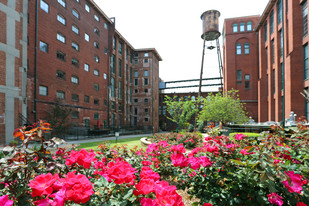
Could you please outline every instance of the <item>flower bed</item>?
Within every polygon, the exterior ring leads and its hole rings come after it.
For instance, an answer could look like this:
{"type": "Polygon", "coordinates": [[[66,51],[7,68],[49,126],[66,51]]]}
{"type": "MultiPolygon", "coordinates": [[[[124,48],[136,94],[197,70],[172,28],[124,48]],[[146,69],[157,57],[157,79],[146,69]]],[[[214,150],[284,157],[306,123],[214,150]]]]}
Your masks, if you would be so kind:
{"type": "Polygon", "coordinates": [[[27,132],[20,128],[13,134],[22,139],[24,147],[6,147],[0,154],[0,205],[71,205],[75,204],[102,205],[184,205],[181,196],[177,193],[177,189],[182,189],[200,200],[193,205],[299,205],[309,205],[308,168],[308,128],[299,125],[299,131],[289,138],[282,136],[282,131],[278,128],[272,133],[253,140],[245,138],[242,134],[238,134],[234,137],[220,136],[207,137],[201,146],[195,148],[187,154],[183,144],[172,145],[165,141],[150,144],[147,149],[133,149],[129,150],[124,146],[111,148],[106,144],[100,145],[98,151],[75,150],[69,151],[60,148],[53,156],[46,148],[50,146],[59,144],[60,140],[55,138],[49,141],[44,141],[43,133],[49,130],[49,124],[40,122],[27,132]],[[28,143],[33,139],[41,141],[41,148],[34,150],[28,149],[28,143]]]}

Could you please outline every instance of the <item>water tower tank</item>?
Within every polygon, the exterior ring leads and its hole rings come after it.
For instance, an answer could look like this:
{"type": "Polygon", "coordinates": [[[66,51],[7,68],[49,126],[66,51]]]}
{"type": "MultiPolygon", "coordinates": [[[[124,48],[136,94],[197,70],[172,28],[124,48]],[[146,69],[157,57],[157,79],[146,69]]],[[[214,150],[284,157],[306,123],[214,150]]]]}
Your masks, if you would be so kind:
{"type": "Polygon", "coordinates": [[[206,38],[206,41],[211,41],[219,38],[221,34],[219,31],[219,22],[220,12],[216,10],[208,10],[201,15],[201,18],[203,22],[203,30],[202,39],[206,38]]]}

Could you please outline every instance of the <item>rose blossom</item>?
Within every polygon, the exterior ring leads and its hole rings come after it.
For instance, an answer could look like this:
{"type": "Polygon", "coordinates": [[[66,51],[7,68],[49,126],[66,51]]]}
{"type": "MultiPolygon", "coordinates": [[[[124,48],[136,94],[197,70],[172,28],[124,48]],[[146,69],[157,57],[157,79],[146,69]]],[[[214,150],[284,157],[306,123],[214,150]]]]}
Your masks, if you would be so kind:
{"type": "Polygon", "coordinates": [[[282,202],[283,197],[280,196],[276,193],[272,193],[267,195],[268,197],[268,201],[272,204],[278,205],[281,206],[283,205],[283,200],[282,202]]]}
{"type": "Polygon", "coordinates": [[[14,202],[13,200],[9,200],[9,199],[8,195],[3,195],[5,196],[1,196],[0,199],[0,205],[3,206],[12,206],[14,202]]]}
{"type": "Polygon", "coordinates": [[[189,163],[188,162],[188,158],[187,158],[181,153],[175,153],[171,155],[172,164],[176,167],[187,167],[189,163]]]}
{"type": "Polygon", "coordinates": [[[238,132],[235,136],[235,139],[238,140],[242,140],[244,135],[242,134],[238,134],[238,132]]]}
{"type": "Polygon", "coordinates": [[[290,185],[288,180],[284,181],[283,182],[283,183],[288,190],[289,192],[294,193],[292,192],[301,193],[302,189],[303,189],[302,187],[303,183],[302,180],[302,176],[298,174],[294,174],[294,171],[290,171],[286,172],[285,170],[285,174],[289,177],[291,181],[291,185],[290,185]]]}
{"type": "Polygon", "coordinates": [[[139,183],[135,185],[135,188],[138,190],[134,190],[134,195],[138,196],[138,195],[142,194],[140,195],[146,195],[152,192],[154,192],[154,189],[155,183],[153,179],[141,179],[139,183]]]}
{"type": "Polygon", "coordinates": [[[141,168],[140,177],[142,179],[153,179],[154,181],[158,181],[160,179],[160,175],[152,170],[150,167],[143,167],[141,168]]]}
{"type": "Polygon", "coordinates": [[[45,195],[49,196],[53,191],[53,185],[59,178],[58,174],[51,175],[53,174],[50,173],[46,174],[42,174],[36,177],[35,178],[33,181],[32,179],[28,185],[32,190],[32,194],[31,192],[32,197],[40,196],[45,195]]]}
{"type": "Polygon", "coordinates": [[[70,154],[70,158],[65,160],[67,161],[64,163],[69,166],[75,163],[76,163],[81,166],[82,166],[87,169],[89,169],[91,165],[96,159],[95,156],[97,155],[93,152],[88,152],[87,150],[83,149],[79,150],[81,151],[76,151],[72,150],[70,154]]]}
{"type": "Polygon", "coordinates": [[[113,179],[116,184],[120,184],[127,183],[133,184],[136,178],[137,177],[133,174],[137,172],[136,169],[131,166],[128,162],[121,160],[116,160],[116,162],[112,162],[108,163],[108,167],[107,176],[112,179],[113,179]]]}

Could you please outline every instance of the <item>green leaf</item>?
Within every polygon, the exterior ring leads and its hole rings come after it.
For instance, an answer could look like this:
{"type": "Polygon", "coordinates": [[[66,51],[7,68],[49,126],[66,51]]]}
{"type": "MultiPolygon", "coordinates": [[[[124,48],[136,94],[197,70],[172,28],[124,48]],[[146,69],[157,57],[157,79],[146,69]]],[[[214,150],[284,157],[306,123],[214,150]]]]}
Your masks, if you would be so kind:
{"type": "Polygon", "coordinates": [[[133,189],[129,189],[131,190],[128,190],[126,194],[124,194],[123,198],[126,199],[127,199],[133,195],[133,189]]]}
{"type": "Polygon", "coordinates": [[[245,166],[247,164],[245,163],[244,163],[238,160],[232,159],[231,158],[230,162],[233,162],[239,165],[245,166]]]}

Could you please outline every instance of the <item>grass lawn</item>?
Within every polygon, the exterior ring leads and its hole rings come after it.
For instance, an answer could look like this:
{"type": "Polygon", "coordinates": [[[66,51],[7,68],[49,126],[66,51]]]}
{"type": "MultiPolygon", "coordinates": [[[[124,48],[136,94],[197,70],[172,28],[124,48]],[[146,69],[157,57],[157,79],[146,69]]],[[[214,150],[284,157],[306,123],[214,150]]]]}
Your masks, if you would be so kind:
{"type": "MultiPolygon", "coordinates": [[[[121,145],[126,144],[129,149],[131,149],[135,146],[138,146],[139,148],[143,147],[141,145],[140,139],[144,137],[134,137],[132,138],[118,139],[117,144],[115,139],[111,140],[107,140],[111,143],[111,147],[113,147],[115,145],[121,145]]],[[[86,149],[90,149],[97,150],[97,146],[101,144],[106,142],[106,140],[104,141],[99,141],[93,142],[83,143],[82,142],[78,148],[80,149],[82,148],[86,149]]]]}

